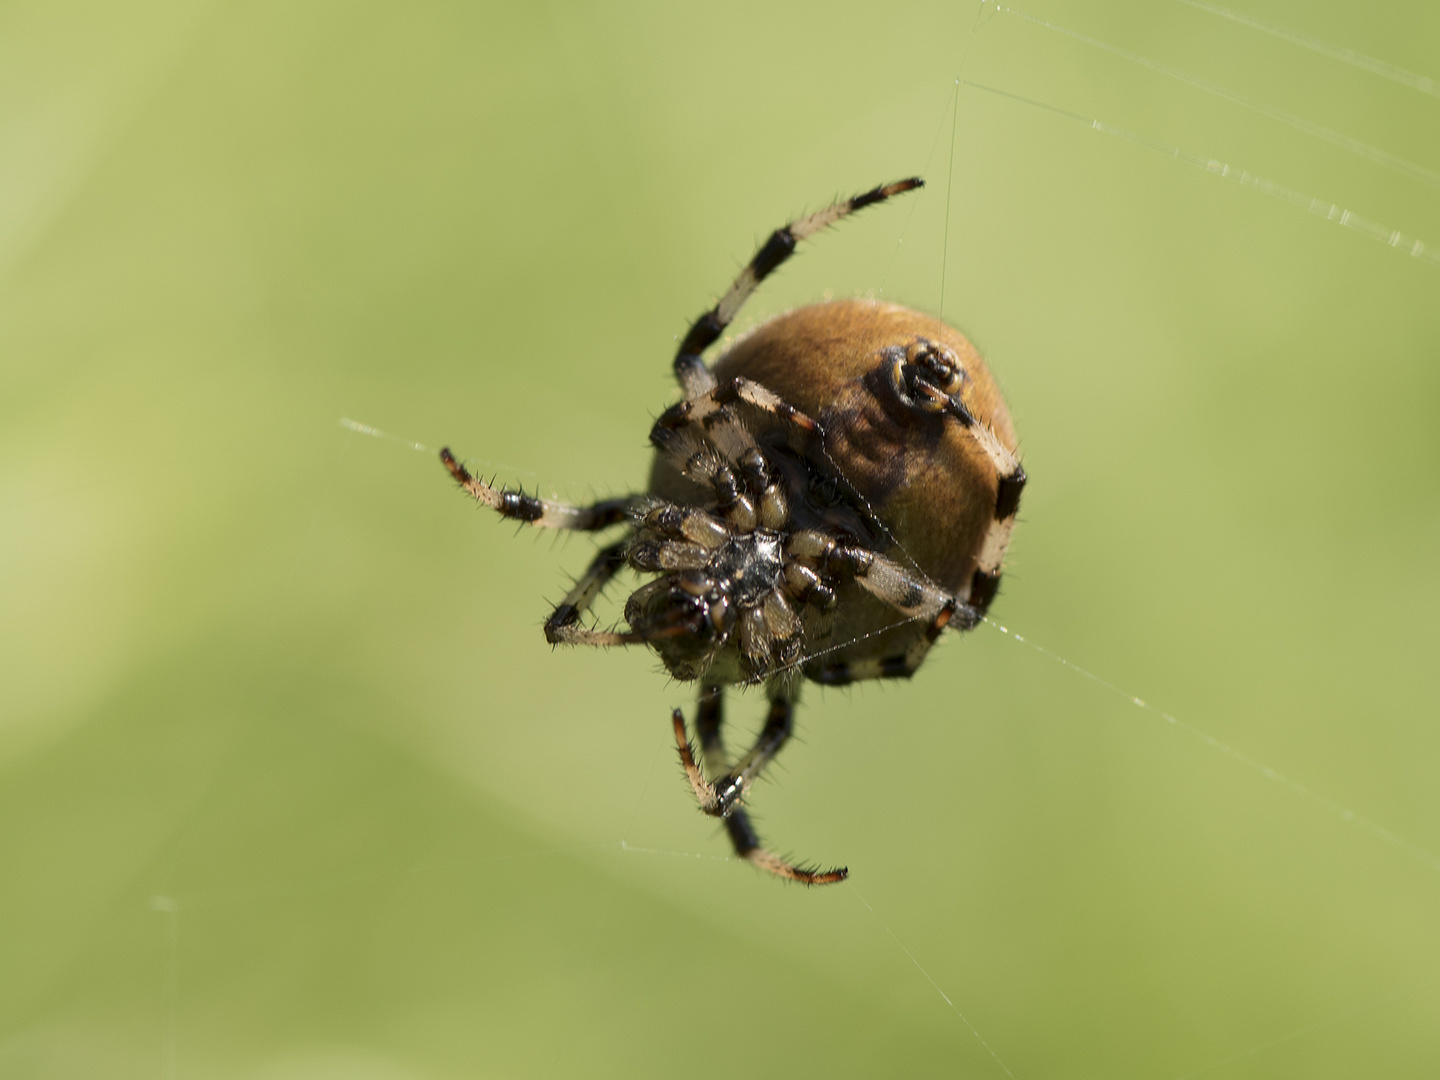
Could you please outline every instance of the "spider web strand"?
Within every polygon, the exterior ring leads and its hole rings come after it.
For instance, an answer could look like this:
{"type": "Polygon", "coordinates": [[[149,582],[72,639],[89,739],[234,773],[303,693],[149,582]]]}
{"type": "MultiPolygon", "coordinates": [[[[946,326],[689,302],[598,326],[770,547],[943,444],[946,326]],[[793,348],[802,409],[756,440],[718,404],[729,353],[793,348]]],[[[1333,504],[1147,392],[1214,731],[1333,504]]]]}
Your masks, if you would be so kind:
{"type": "Polygon", "coordinates": [[[1012,100],[1082,124],[1099,133],[1123,140],[1290,204],[1440,268],[1440,248],[1365,218],[1349,210],[1207,156],[1196,154],[1136,132],[997,88],[974,82],[965,82],[972,88],[1012,100]]]}
{"type": "Polygon", "coordinates": [[[1440,856],[1356,812],[1340,803],[1248,755],[1193,725],[1181,720],[1058,654],[1030,640],[991,618],[985,617],[983,621],[1001,634],[1029,647],[1082,677],[1123,698],[1139,709],[1188,734],[1206,745],[1256,773],[1323,807],[1346,822],[1419,860],[1433,870],[1440,871],[1440,856]]]}
{"type": "Polygon", "coordinates": [[[1297,46],[1429,95],[1440,98],[1440,83],[1428,77],[1341,46],[1334,45],[1321,39],[1258,20],[1227,8],[1194,0],[1177,0],[1183,4],[1280,39],[1297,46]]]}
{"type": "Polygon", "coordinates": [[[944,991],[864,897],[851,884],[851,891],[870,913],[946,1004],[964,1024],[974,1037],[1006,1074],[1014,1080],[1014,1074],[979,1032],[972,1023],[944,991]]]}
{"type": "Polygon", "coordinates": [[[1440,188],[1440,174],[1369,144],[1275,107],[1237,93],[1217,84],[1159,63],[1148,58],[1006,6],[999,6],[998,11],[1009,14],[1085,44],[1259,113],[1266,117],[1380,165],[1409,176],[1431,187],[1440,188]]]}

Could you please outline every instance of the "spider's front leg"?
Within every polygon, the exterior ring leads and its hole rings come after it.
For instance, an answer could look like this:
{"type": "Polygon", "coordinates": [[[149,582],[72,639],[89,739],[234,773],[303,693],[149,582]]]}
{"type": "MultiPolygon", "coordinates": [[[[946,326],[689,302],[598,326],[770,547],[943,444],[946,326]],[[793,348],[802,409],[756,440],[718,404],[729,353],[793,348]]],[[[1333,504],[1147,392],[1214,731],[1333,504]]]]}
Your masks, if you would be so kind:
{"type": "Polygon", "coordinates": [[[627,565],[626,555],[629,544],[628,538],[600,550],[590,565],[547,620],[544,627],[546,638],[551,644],[584,644],[579,635],[595,633],[578,626],[578,620],[590,607],[616,573],[627,565]]]}
{"type": "Polygon", "coordinates": [[[677,709],[671,716],[682,766],[704,813],[722,818],[736,854],[771,874],[808,885],[830,884],[845,880],[849,871],[844,867],[823,871],[796,865],[765,849],[745,810],[739,805],[746,791],[788,740],[793,730],[794,687],[770,684],[770,711],[765,725],[752,747],[733,767],[727,768],[721,730],[723,719],[723,689],[714,685],[703,688],[700,696],[696,726],[706,764],[713,772],[724,770],[714,784],[707,780],[696,759],[687,736],[683,713],[677,709]]]}
{"type": "Polygon", "coordinates": [[[695,397],[714,387],[716,381],[701,359],[705,350],[719,338],[760,283],[793,254],[798,243],[858,210],[923,186],[923,180],[915,177],[877,187],[790,223],[774,231],[733,282],[724,296],[692,324],[680,345],[673,362],[674,372],[687,397],[695,397]]]}
{"type": "Polygon", "coordinates": [[[544,629],[547,640],[552,644],[585,645],[600,647],[640,644],[693,632],[691,625],[681,622],[628,631],[598,630],[581,626],[578,621],[617,572],[628,564],[627,556],[631,542],[628,538],[600,550],[590,565],[546,621],[544,629]]]}
{"type": "Polygon", "coordinates": [[[652,442],[660,446],[664,431],[677,429],[691,423],[698,423],[707,429],[724,420],[732,419],[729,408],[739,401],[777,418],[807,434],[823,434],[817,422],[760,384],[744,377],[732,376],[696,396],[688,397],[668,409],[657,420],[651,435],[652,442]]]}
{"type": "Polygon", "coordinates": [[[493,509],[504,517],[524,522],[538,527],[583,531],[598,531],[627,520],[652,501],[647,496],[635,495],[599,501],[588,506],[577,506],[530,496],[519,490],[494,486],[476,478],[456,459],[447,447],[440,451],[441,461],[454,479],[479,502],[493,509]]]}

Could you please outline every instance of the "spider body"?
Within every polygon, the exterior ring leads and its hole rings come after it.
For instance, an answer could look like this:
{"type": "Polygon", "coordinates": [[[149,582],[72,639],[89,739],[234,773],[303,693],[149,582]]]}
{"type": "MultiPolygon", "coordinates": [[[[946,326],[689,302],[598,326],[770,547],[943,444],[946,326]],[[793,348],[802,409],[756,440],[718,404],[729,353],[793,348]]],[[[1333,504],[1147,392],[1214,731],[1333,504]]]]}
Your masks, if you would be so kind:
{"type": "Polygon", "coordinates": [[[982,358],[965,337],[937,319],[897,305],[855,299],[800,308],[764,323],[707,368],[702,358],[762,279],[789,256],[798,241],[864,206],[921,185],[918,178],[874,189],[775,231],[716,306],[693,324],[673,364],[685,397],[657,418],[650,435],[656,451],[648,492],[576,508],[476,480],[444,449],[445,467],[471,494],[503,515],[539,526],[596,531],[624,524],[624,535],[602,550],[544,625],[551,644],[650,645],[673,677],[701,686],[695,726],[704,767],[697,763],[680,710],[671,716],[681,762],[703,812],[723,819],[738,855],[775,874],[811,885],[844,880],[846,869],[822,871],[796,866],[764,849],[742,805],[751,785],[790,737],[801,678],[835,686],[873,678],[909,678],[947,625],[967,629],[980,619],[995,595],[1025,476],[1015,456],[1015,436],[1006,407],[982,358]],[[770,703],[766,724],[750,749],[732,762],[721,737],[724,688],[763,683],[770,703]],[[624,604],[625,630],[584,627],[580,619],[606,584],[625,568],[650,576],[624,604]]]}
{"type": "MultiPolygon", "coordinates": [[[[749,426],[782,486],[793,528],[842,537],[917,568],[931,581],[981,612],[994,596],[1009,528],[991,531],[995,521],[1013,522],[1013,512],[999,513],[1002,482],[1016,440],[1008,411],[982,356],[962,334],[931,316],[894,304],[855,299],[807,306],[776,316],[739,341],[712,365],[716,380],[747,378],[815,420],[823,437],[796,448],[790,426],[777,418],[751,416],[749,426]],[[926,375],[954,391],[962,407],[988,426],[991,445],[906,384],[926,375]]],[[[851,681],[857,665],[904,654],[927,629],[915,621],[895,625],[895,609],[853,581],[826,586],[820,611],[803,611],[807,660],[800,666],[805,676],[821,683],[851,681]]],[[[659,452],[652,468],[650,493],[671,502],[705,505],[707,491],[687,478],[666,453],[659,452]]],[[[687,679],[698,677],[667,664],[672,674],[687,679]]]]}

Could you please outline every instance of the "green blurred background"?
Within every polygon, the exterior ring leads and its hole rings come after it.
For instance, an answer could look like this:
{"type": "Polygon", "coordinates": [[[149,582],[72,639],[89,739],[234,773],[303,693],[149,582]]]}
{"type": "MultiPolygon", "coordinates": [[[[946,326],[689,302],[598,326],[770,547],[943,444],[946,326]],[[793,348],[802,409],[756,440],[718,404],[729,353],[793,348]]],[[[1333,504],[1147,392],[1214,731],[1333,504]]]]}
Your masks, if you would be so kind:
{"type": "MultiPolygon", "coordinates": [[[[11,1077],[1003,1076],[1032,1077],[1421,1077],[1440,1066],[1440,302],[1440,266],[1080,121],[966,86],[957,75],[1218,160],[1440,245],[1440,178],[1380,162],[1156,68],[1173,68],[1430,170],[1440,170],[1440,98],[1182,3],[1029,1],[1022,11],[1139,56],[1150,67],[989,4],[508,5],[61,0],[0,6],[0,1075],[11,1077]],[[572,499],[628,490],[646,475],[648,422],[676,396],[668,368],[675,335],[716,296],[764,233],[800,210],[915,171],[931,186],[821,237],[759,294],[740,326],[832,291],[942,309],[984,349],[1008,394],[1031,479],[996,620],[1122,689],[1119,694],[988,625],[942,646],[913,683],[806,694],[799,737],[752,803],[775,846],[854,873],[837,889],[789,889],[736,863],[677,775],[666,711],[691,699],[643,653],[551,652],[539,625],[592,543],[517,532],[466,503],[433,457],[440,444],[526,487],[572,499]],[[425,454],[341,427],[342,416],[427,444],[425,454]],[[1235,749],[1232,755],[1127,698],[1135,694],[1235,749]]],[[[1250,16],[1436,77],[1440,7],[1235,0],[1250,16]]],[[[752,729],[764,704],[751,694],[731,714],[752,729]]]]}

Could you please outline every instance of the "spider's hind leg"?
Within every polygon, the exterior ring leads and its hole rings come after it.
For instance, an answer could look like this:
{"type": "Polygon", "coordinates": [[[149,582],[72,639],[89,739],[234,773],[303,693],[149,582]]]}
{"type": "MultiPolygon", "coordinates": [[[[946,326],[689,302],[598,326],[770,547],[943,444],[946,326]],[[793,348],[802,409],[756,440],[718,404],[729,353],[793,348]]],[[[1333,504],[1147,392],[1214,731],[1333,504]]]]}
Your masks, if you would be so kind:
{"type": "Polygon", "coordinates": [[[848,868],[840,867],[822,871],[817,868],[796,865],[774,854],[763,847],[747,813],[742,809],[736,809],[725,821],[727,831],[737,854],[759,868],[784,879],[798,882],[805,885],[820,885],[844,882],[848,877],[848,868]]]}
{"type": "Polygon", "coordinates": [[[722,817],[736,854],[761,869],[782,878],[809,885],[830,884],[845,880],[849,871],[844,867],[823,871],[794,864],[765,849],[746,811],[739,804],[740,799],[788,739],[793,729],[794,689],[772,685],[770,714],[753,747],[732,767],[726,768],[726,756],[721,734],[723,691],[720,687],[704,687],[700,696],[696,725],[705,763],[714,772],[724,769],[716,783],[711,784],[697,763],[687,735],[683,713],[676,709],[671,716],[681,763],[702,810],[711,815],[722,817]]]}

